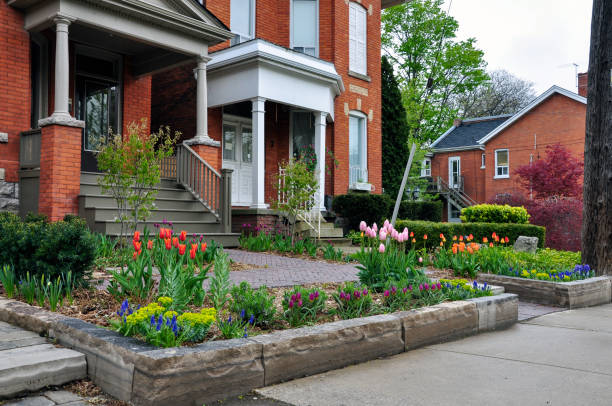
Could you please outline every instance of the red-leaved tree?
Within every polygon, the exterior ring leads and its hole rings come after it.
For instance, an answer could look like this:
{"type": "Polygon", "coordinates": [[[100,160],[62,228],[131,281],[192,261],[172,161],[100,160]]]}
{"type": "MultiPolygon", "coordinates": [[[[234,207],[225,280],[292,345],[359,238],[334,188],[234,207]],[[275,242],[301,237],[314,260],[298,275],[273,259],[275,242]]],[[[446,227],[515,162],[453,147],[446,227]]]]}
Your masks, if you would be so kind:
{"type": "Polygon", "coordinates": [[[567,149],[559,144],[554,144],[546,148],[546,157],[526,165],[519,167],[515,172],[519,177],[519,181],[524,188],[533,192],[535,199],[545,199],[553,197],[572,197],[582,199],[582,179],[584,171],[584,164],[578,159],[567,149]]]}

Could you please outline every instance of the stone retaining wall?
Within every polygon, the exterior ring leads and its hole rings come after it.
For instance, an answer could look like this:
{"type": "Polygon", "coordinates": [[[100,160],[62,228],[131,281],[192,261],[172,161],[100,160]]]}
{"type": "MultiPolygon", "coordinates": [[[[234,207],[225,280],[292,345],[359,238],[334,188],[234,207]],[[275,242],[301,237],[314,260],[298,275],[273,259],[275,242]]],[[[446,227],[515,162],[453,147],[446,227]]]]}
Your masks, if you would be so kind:
{"type": "Polygon", "coordinates": [[[503,286],[506,292],[511,293],[518,294],[522,300],[543,304],[553,305],[565,307],[572,309],[610,303],[612,299],[612,287],[611,280],[607,277],[596,277],[583,280],[579,280],[568,282],[554,282],[491,274],[481,274],[478,275],[478,280],[482,282],[503,286]]]}
{"type": "Polygon", "coordinates": [[[137,405],[190,405],[208,403],[233,395],[245,393],[252,389],[407,351],[419,347],[499,328],[505,328],[516,322],[518,317],[518,296],[511,294],[502,295],[445,303],[415,310],[327,323],[315,326],[281,331],[249,338],[207,342],[196,346],[161,349],[80,320],[52,313],[17,301],[0,298],[0,319],[40,333],[46,333],[63,345],[84,353],[87,357],[89,377],[109,394],[137,405]]]}
{"type": "Polygon", "coordinates": [[[3,180],[0,180],[0,211],[8,211],[18,213],[19,209],[19,183],[7,182],[3,180]]]}

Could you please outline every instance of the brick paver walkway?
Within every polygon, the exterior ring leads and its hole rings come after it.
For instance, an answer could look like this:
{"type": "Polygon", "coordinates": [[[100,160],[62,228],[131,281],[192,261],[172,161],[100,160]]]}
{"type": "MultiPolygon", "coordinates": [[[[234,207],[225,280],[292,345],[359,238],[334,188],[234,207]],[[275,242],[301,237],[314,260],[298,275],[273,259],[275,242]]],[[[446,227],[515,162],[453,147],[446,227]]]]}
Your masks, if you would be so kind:
{"type": "Polygon", "coordinates": [[[265,267],[243,271],[231,272],[230,277],[233,283],[238,284],[243,281],[247,281],[254,287],[265,285],[269,287],[281,287],[301,284],[354,281],[358,280],[357,275],[358,271],[354,264],[335,264],[322,261],[313,261],[271,254],[250,252],[241,250],[223,249],[233,261],[248,264],[265,267]]]}

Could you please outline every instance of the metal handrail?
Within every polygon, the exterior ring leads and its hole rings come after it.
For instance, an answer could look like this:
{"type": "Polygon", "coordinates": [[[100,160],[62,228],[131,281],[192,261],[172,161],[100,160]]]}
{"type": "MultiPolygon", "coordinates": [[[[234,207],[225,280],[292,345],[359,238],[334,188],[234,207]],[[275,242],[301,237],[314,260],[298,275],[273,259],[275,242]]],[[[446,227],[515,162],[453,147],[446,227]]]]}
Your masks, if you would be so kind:
{"type": "Polygon", "coordinates": [[[208,209],[218,220],[221,220],[222,210],[222,188],[223,184],[222,180],[222,176],[187,145],[182,144],[177,146],[176,165],[176,177],[177,181],[208,209]]]}
{"type": "MultiPolygon", "coordinates": [[[[438,176],[437,179],[438,186],[438,190],[442,192],[447,192],[466,206],[470,206],[478,204],[477,202],[464,192],[463,193],[463,188],[455,188],[450,186],[442,177],[438,176]]],[[[463,184],[463,178],[461,182],[463,184]]]]}

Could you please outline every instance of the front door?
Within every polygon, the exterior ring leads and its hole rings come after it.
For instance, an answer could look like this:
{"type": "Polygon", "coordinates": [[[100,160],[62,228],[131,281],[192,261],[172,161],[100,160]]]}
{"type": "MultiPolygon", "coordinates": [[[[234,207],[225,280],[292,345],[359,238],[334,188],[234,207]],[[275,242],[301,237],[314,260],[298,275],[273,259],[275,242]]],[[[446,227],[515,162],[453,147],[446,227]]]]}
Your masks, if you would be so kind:
{"type": "Polygon", "coordinates": [[[223,168],[233,170],[232,177],[232,205],[237,206],[250,206],[252,202],[252,144],[253,140],[252,129],[250,122],[246,120],[242,121],[224,121],[223,128],[223,168]]]}
{"type": "Polygon", "coordinates": [[[101,51],[92,50],[88,48],[77,53],[76,67],[77,71],[75,91],[76,105],[75,110],[76,118],[85,122],[85,127],[83,131],[81,166],[82,171],[98,172],[96,154],[107,141],[110,134],[117,133],[119,126],[119,111],[120,93],[118,57],[101,51]],[[96,57],[96,52],[100,52],[100,56],[96,57]]]}
{"type": "Polygon", "coordinates": [[[315,133],[314,128],[314,115],[310,112],[292,111],[291,140],[291,156],[295,159],[300,159],[304,153],[314,153],[314,137],[315,133]]]}
{"type": "Polygon", "coordinates": [[[449,157],[449,186],[453,188],[459,188],[460,186],[461,173],[460,170],[460,157],[449,157]]]}

